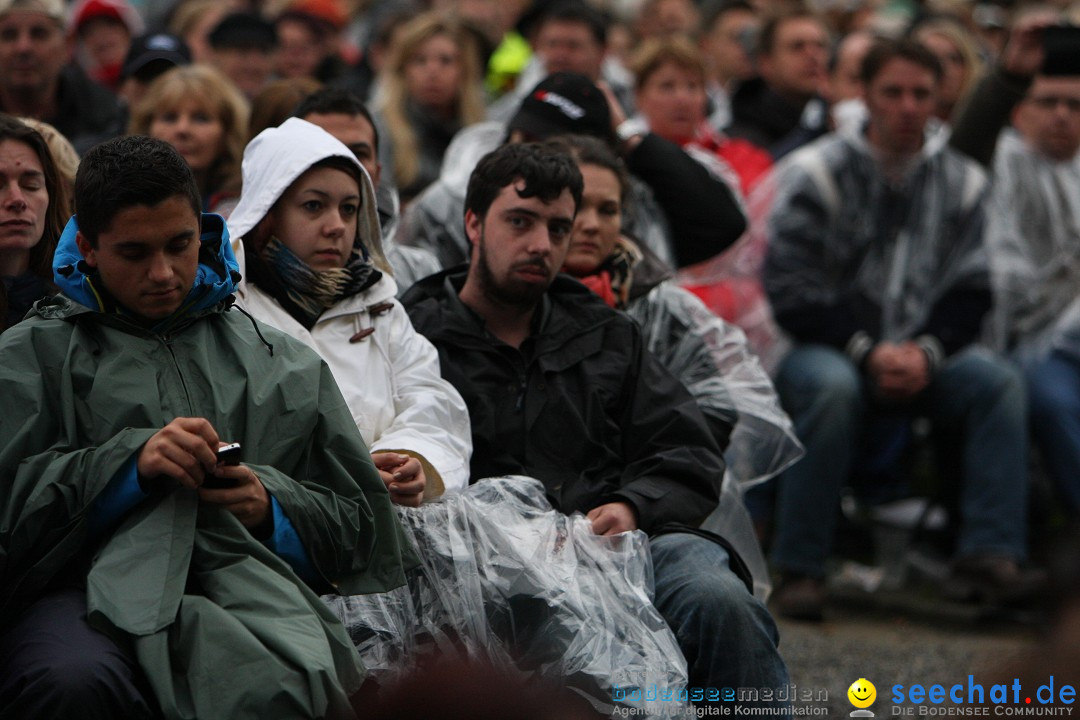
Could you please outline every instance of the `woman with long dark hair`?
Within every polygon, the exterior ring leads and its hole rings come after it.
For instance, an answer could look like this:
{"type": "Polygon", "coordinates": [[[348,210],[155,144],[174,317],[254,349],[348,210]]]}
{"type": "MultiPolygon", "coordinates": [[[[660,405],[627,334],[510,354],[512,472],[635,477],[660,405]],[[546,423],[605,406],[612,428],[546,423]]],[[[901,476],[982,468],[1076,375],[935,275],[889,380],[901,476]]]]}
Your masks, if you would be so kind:
{"type": "Polygon", "coordinates": [[[52,261],[56,243],[71,212],[66,188],[60,177],[45,140],[38,132],[11,116],[0,114],[0,282],[0,333],[21,320],[33,303],[55,290],[52,281],[52,261]]]}

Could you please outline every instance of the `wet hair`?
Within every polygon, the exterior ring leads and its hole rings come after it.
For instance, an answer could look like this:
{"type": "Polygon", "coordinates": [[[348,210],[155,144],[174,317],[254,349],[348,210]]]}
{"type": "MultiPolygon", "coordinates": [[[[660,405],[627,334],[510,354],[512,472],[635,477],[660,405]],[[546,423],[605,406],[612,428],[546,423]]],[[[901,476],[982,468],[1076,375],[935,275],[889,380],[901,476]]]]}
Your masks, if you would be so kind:
{"type": "Polygon", "coordinates": [[[201,199],[192,171],[182,156],[169,143],[145,136],[123,136],[100,144],[91,149],[82,160],[75,181],[75,205],[80,230],[94,248],[101,234],[108,231],[116,215],[127,208],[139,206],[153,207],[173,197],[179,197],[187,201],[196,217],[200,219],[201,199]]]}
{"type": "Polygon", "coordinates": [[[71,207],[66,186],[62,179],[47,142],[41,133],[12,116],[0,113],[0,141],[12,141],[22,143],[31,149],[37,157],[43,171],[45,186],[49,199],[41,238],[29,251],[29,271],[41,278],[51,280],[53,256],[57,242],[71,214],[71,207]]]}
{"type": "Polygon", "coordinates": [[[304,119],[309,115],[316,114],[339,114],[352,117],[361,116],[370,124],[373,130],[373,138],[376,149],[379,145],[378,130],[371,114],[364,102],[357,94],[347,89],[330,87],[320,89],[306,96],[293,111],[292,116],[304,119]]]}
{"type": "Polygon", "coordinates": [[[936,82],[940,82],[943,76],[943,69],[939,60],[932,52],[923,45],[910,39],[878,39],[870,48],[863,60],[860,71],[860,78],[864,85],[869,86],[887,63],[894,59],[903,59],[927,69],[933,74],[936,82]]]}
{"type": "Polygon", "coordinates": [[[625,200],[629,187],[630,181],[628,172],[624,162],[612,149],[608,144],[597,138],[579,135],[563,135],[551,139],[544,143],[546,147],[567,153],[575,159],[579,168],[584,165],[592,165],[608,170],[614,174],[620,186],[620,199],[625,200]]]}
{"type": "Polygon", "coordinates": [[[575,212],[580,204],[583,191],[583,179],[575,161],[565,150],[538,143],[520,143],[502,146],[484,156],[477,165],[469,179],[465,200],[465,211],[471,210],[477,217],[484,218],[498,194],[506,187],[519,180],[524,180],[524,189],[517,192],[521,198],[538,197],[545,202],[552,202],[565,190],[569,189],[574,200],[575,212]]]}

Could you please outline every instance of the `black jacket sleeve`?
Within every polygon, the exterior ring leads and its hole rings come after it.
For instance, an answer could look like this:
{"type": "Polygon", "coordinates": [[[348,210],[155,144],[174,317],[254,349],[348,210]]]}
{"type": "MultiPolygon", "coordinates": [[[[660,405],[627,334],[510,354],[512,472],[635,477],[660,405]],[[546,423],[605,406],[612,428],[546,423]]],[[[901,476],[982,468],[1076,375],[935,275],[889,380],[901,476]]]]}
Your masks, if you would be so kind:
{"type": "Polygon", "coordinates": [[[1033,79],[1007,73],[999,68],[995,68],[982,79],[975,89],[954,125],[949,142],[951,147],[973,159],[989,171],[1000,131],[1008,124],[1012,110],[1023,99],[1033,79]]]}
{"type": "Polygon", "coordinates": [[[628,169],[649,186],[668,219],[672,233],[676,262],[679,267],[695,264],[719,254],[741,237],[747,226],[746,218],[733,192],[724,181],[716,177],[678,146],[650,132],[626,157],[628,169]]]}
{"type": "Polygon", "coordinates": [[[640,334],[635,332],[633,347],[635,372],[630,373],[626,380],[622,420],[624,468],[622,481],[612,500],[625,500],[635,507],[640,528],[651,535],[666,524],[699,525],[717,505],[721,483],[726,466],[722,454],[694,398],[642,344],[640,334]]]}

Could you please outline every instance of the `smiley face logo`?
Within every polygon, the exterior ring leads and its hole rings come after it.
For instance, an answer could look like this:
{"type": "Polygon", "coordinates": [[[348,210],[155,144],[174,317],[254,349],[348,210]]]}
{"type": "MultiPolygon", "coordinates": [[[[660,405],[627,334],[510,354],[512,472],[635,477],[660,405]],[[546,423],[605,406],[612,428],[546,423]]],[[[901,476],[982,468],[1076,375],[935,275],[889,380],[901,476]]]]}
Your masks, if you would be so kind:
{"type": "Polygon", "coordinates": [[[847,693],[850,703],[857,708],[866,708],[873,704],[876,698],[876,689],[874,685],[863,677],[851,684],[847,693]]]}

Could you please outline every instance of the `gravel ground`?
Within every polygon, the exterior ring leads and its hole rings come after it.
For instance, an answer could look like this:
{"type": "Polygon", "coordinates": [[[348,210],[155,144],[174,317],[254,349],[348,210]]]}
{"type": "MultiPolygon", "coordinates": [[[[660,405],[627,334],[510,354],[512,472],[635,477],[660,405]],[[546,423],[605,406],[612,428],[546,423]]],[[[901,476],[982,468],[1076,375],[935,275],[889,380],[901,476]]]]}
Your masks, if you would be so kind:
{"type": "MultiPolygon", "coordinates": [[[[849,590],[834,591],[825,623],[807,623],[778,619],[781,635],[780,650],[789,667],[791,678],[801,694],[807,688],[816,696],[824,690],[828,700],[798,704],[828,709],[827,717],[844,718],[854,709],[847,697],[847,688],[862,677],[876,685],[877,699],[870,708],[878,719],[893,715],[892,685],[922,685],[966,683],[968,674],[973,672],[977,683],[981,672],[1039,641],[1030,618],[1003,617],[973,606],[946,603],[934,595],[908,590],[868,594],[849,590]]],[[[1080,668],[1061,669],[1076,676],[1080,668]]]]}

